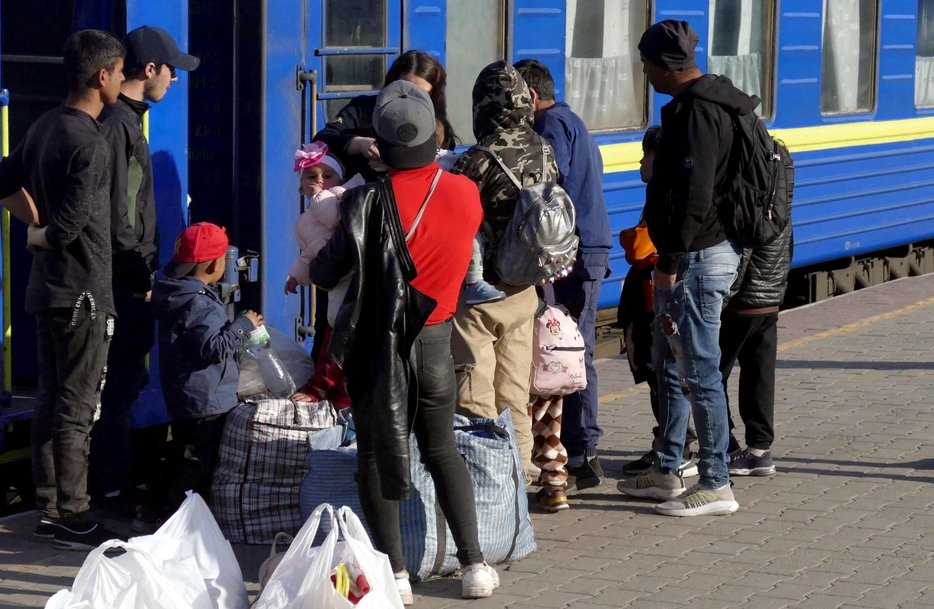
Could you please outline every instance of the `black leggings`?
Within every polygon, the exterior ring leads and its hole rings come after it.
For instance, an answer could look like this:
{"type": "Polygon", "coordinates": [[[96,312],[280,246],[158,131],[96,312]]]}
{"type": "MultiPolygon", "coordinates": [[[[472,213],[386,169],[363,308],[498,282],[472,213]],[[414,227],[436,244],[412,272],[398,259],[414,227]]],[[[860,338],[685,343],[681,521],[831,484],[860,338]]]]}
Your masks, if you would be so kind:
{"type": "MultiPolygon", "coordinates": [[[[409,420],[424,463],[434,482],[440,506],[453,536],[457,549],[457,557],[463,566],[484,561],[479,544],[476,511],[472,484],[463,457],[455,447],[453,426],[456,397],[456,384],[450,346],[452,323],[445,322],[423,328],[413,346],[417,361],[418,405],[414,412],[409,411],[409,420]]],[[[394,572],[405,570],[400,525],[399,502],[383,498],[376,463],[379,456],[373,451],[371,438],[358,435],[358,465],[357,482],[362,507],[377,549],[387,554],[394,572]]]]}

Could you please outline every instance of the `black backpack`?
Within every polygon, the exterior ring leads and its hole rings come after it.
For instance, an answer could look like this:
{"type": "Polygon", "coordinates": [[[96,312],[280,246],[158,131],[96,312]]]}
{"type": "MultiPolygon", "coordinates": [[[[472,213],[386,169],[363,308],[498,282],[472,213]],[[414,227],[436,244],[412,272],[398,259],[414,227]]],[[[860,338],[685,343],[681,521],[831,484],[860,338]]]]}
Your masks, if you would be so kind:
{"type": "Polygon", "coordinates": [[[716,201],[719,218],[728,237],[741,248],[753,248],[767,245],[776,239],[789,224],[794,184],[794,163],[788,151],[782,143],[772,138],[765,126],[756,114],[751,113],[740,115],[731,113],[734,134],[731,153],[732,180],[719,192],[716,201]]]}

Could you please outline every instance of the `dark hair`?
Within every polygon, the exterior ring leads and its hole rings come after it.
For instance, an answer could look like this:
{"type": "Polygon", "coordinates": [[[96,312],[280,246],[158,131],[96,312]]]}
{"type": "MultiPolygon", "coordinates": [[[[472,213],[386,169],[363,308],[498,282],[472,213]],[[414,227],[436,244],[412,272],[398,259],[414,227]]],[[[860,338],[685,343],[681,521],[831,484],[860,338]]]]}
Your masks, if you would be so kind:
{"type": "Polygon", "coordinates": [[[662,127],[657,125],[648,128],[645,133],[642,142],[642,148],[644,154],[655,152],[661,143],[662,135],[662,127]]]}
{"type": "Polygon", "coordinates": [[[534,89],[537,93],[540,99],[547,101],[554,101],[555,84],[552,76],[547,66],[534,59],[525,59],[514,64],[514,68],[518,71],[530,89],[534,89]]]}
{"type": "Polygon", "coordinates": [[[410,50],[399,56],[391,65],[386,75],[384,86],[401,79],[405,75],[413,75],[422,78],[432,86],[429,95],[433,104],[436,117],[444,121],[446,132],[445,140],[456,140],[456,136],[451,125],[447,121],[445,94],[446,84],[446,73],[442,65],[434,58],[424,51],[410,50]]]}
{"type": "Polygon", "coordinates": [[[121,41],[109,33],[99,30],[89,29],[80,31],[72,35],[66,40],[63,51],[65,70],[69,91],[73,93],[83,93],[89,88],[88,83],[100,69],[112,74],[118,61],[125,56],[125,48],[121,41]]]}
{"type": "Polygon", "coordinates": [[[439,148],[446,150],[454,150],[458,144],[459,140],[454,133],[450,123],[446,117],[436,117],[436,123],[441,126],[444,135],[440,143],[439,148]]]}

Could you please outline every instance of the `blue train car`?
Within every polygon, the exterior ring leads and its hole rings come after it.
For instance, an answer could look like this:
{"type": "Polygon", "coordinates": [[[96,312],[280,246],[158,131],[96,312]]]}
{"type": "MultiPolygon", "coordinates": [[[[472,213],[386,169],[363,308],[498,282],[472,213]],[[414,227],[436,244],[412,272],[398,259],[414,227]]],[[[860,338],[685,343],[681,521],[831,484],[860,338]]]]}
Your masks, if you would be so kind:
{"type": "MultiPolygon", "coordinates": [[[[165,28],[203,62],[197,72],[179,74],[179,81],[149,115],[149,131],[155,167],[163,262],[170,254],[173,237],[189,221],[210,220],[227,226],[234,245],[259,253],[259,282],[242,286],[243,305],[259,309],[273,325],[302,341],[311,316],[311,295],[284,296],[281,285],[296,251],[291,227],[302,205],[291,169],[293,152],[354,96],[375,94],[392,59],[414,47],[432,53],[447,67],[449,115],[464,145],[471,144],[470,91],[476,74],[490,61],[538,58],[553,71],[558,93],[584,118],[600,145],[605,165],[604,187],[614,234],[638,221],[645,194],[637,172],[645,127],[659,122],[660,109],[669,99],[650,90],[642,74],[637,44],[642,31],[655,20],[688,19],[699,34],[698,63],[703,70],[729,75],[741,88],[762,98],[761,117],[792,151],[798,168],[794,213],[796,230],[794,299],[812,300],[908,273],[934,270],[932,251],[924,246],[934,235],[934,0],[157,0],[0,0],[0,85],[9,91],[9,122],[3,133],[14,146],[33,119],[64,97],[59,51],[67,34],[88,26],[121,33],[147,23],[165,28]]],[[[22,225],[3,235],[4,295],[12,305],[4,314],[4,353],[16,384],[29,387],[36,380],[33,320],[23,312],[23,295],[29,262],[22,225]]],[[[158,353],[152,354],[153,380],[137,407],[137,427],[157,422],[164,418],[157,378],[158,353]]],[[[611,255],[612,276],[603,284],[600,306],[615,308],[627,266],[617,245],[611,255]]]]}

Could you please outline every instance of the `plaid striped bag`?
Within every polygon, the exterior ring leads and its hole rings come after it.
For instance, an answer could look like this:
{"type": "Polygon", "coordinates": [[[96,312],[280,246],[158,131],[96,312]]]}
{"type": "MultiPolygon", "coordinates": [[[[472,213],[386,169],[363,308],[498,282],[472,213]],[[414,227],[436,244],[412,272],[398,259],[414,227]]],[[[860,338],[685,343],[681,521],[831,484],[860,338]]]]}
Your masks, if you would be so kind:
{"type": "Polygon", "coordinates": [[[299,488],[308,470],[306,464],[306,444],[309,433],[334,426],[338,421],[338,414],[329,402],[293,402],[287,399],[264,399],[240,403],[228,416],[223,433],[218,464],[212,484],[212,510],[224,534],[230,542],[252,544],[271,543],[279,531],[294,534],[301,528],[303,521],[299,506],[299,488]]]}
{"type": "MultiPolygon", "coordinates": [[[[495,422],[488,419],[469,419],[455,414],[455,441],[458,451],[464,456],[473,485],[477,512],[480,546],[487,562],[494,564],[522,559],[535,550],[534,532],[529,517],[524,475],[519,451],[514,439],[514,428],[508,408],[495,422]]],[[[405,565],[413,580],[423,580],[433,576],[449,575],[460,568],[452,535],[440,508],[432,479],[422,463],[416,440],[413,434],[409,439],[412,487],[411,498],[400,503],[400,521],[405,565]]],[[[348,505],[356,514],[363,514],[354,477],[357,467],[356,446],[340,447],[341,427],[311,434],[308,441],[308,474],[302,484],[300,500],[304,517],[309,516],[319,504],[348,505]]]]}
{"type": "MultiPolygon", "coordinates": [[[[455,414],[455,443],[459,452],[463,455],[473,484],[477,515],[480,547],[486,561],[495,564],[522,559],[536,549],[533,527],[529,518],[525,480],[510,411],[506,409],[495,422],[489,419],[471,419],[455,414]]],[[[411,497],[400,505],[402,539],[406,568],[415,581],[453,573],[460,568],[453,537],[442,513],[431,477],[422,461],[413,435],[410,439],[410,448],[413,489],[411,497]]]]}

